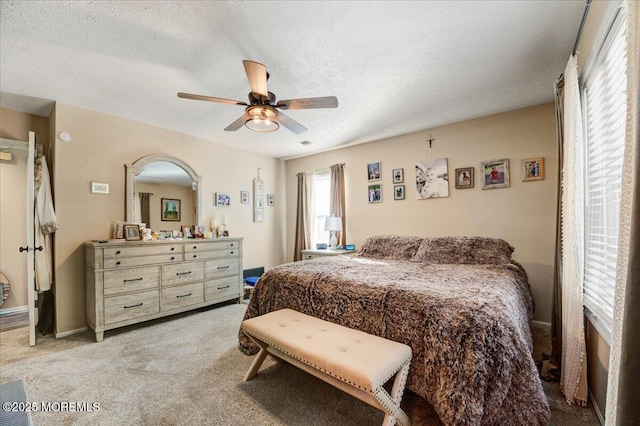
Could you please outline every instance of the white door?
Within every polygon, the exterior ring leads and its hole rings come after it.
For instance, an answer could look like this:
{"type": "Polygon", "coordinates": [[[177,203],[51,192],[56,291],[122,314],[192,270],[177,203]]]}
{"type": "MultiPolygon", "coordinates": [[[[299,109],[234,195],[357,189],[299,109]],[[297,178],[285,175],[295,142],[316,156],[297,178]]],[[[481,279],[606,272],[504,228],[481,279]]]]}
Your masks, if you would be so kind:
{"type": "Polygon", "coordinates": [[[36,335],[35,333],[37,320],[36,316],[35,303],[37,296],[35,281],[35,253],[34,216],[35,212],[34,201],[34,188],[35,184],[34,180],[35,150],[35,133],[30,130],[29,135],[28,157],[27,164],[27,227],[26,231],[27,237],[27,245],[26,249],[27,259],[27,289],[29,316],[29,345],[33,347],[36,343],[36,335]]]}

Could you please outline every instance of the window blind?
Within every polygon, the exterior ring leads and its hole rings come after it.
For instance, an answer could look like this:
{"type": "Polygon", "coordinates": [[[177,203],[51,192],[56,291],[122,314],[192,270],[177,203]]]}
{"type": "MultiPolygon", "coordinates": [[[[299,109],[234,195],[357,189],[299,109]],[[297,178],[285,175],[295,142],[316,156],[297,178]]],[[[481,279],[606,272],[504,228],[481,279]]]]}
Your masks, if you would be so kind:
{"type": "Polygon", "coordinates": [[[623,161],[625,138],[626,106],[626,54],[623,18],[620,14],[612,27],[594,63],[584,81],[583,90],[583,100],[585,120],[585,187],[584,296],[584,304],[591,313],[595,325],[608,341],[611,335],[616,271],[621,191],[621,176],[623,161]]]}

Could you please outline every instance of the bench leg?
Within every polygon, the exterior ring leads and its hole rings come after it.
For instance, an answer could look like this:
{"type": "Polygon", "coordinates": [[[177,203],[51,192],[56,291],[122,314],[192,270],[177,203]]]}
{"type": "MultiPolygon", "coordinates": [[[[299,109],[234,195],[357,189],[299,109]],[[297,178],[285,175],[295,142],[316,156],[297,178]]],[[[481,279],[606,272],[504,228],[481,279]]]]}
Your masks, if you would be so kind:
{"type": "Polygon", "coordinates": [[[378,401],[386,408],[383,422],[383,426],[393,426],[397,423],[403,426],[408,426],[412,423],[409,418],[400,407],[401,401],[410,367],[410,363],[406,363],[396,375],[390,396],[382,387],[380,390],[375,396],[378,401]]]}
{"type": "Polygon", "coordinates": [[[243,381],[248,381],[252,379],[256,375],[258,371],[265,359],[268,354],[267,349],[267,345],[260,342],[258,342],[261,348],[259,352],[256,356],[249,369],[245,375],[243,381]]]}

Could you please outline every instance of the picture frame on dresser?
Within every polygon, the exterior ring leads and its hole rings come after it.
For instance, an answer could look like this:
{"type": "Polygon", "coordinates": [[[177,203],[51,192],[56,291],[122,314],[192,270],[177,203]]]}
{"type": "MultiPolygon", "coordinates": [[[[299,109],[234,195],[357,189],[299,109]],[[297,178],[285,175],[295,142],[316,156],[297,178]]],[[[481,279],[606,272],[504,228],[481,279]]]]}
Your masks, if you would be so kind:
{"type": "Polygon", "coordinates": [[[138,225],[132,224],[124,224],[123,227],[123,234],[126,241],[139,241],[140,239],[140,229],[138,225]]]}

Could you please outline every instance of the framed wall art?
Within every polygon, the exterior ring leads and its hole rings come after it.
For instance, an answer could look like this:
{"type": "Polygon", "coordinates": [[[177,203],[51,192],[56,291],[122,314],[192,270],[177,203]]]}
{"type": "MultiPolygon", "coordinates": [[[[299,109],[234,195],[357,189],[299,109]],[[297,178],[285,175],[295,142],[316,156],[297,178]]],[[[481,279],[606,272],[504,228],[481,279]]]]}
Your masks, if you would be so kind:
{"type": "Polygon", "coordinates": [[[393,181],[394,184],[403,183],[404,181],[404,170],[405,169],[401,168],[399,169],[395,169],[392,171],[393,181]]]}
{"type": "Polygon", "coordinates": [[[177,199],[161,198],[161,221],[181,221],[181,200],[177,199]]]}
{"type": "Polygon", "coordinates": [[[527,181],[544,180],[544,157],[537,157],[535,158],[523,159],[521,162],[521,167],[522,181],[527,181]]]}
{"type": "Polygon", "coordinates": [[[140,230],[139,225],[135,224],[124,224],[123,227],[123,233],[126,241],[133,241],[140,240],[140,230]]]}
{"type": "Polygon", "coordinates": [[[240,196],[241,204],[249,204],[249,191],[241,191],[240,196]]]}
{"type": "Polygon", "coordinates": [[[258,177],[254,178],[253,182],[254,198],[254,222],[259,223],[264,221],[264,184],[262,180],[259,176],[259,169],[258,171],[258,177]]]}
{"type": "Polygon", "coordinates": [[[482,189],[488,189],[505,188],[510,186],[509,171],[509,159],[502,159],[498,160],[493,160],[481,163],[481,169],[483,173],[483,184],[482,189]]]}
{"type": "Polygon", "coordinates": [[[382,185],[380,184],[373,184],[368,186],[368,199],[369,203],[377,203],[382,202],[382,185]]]}
{"type": "Polygon", "coordinates": [[[439,159],[427,160],[416,164],[416,188],[418,195],[418,199],[440,198],[449,196],[448,171],[448,158],[437,158],[439,159]]]}
{"type": "Polygon", "coordinates": [[[394,200],[404,200],[405,198],[405,185],[394,185],[394,200]]]}
{"type": "Polygon", "coordinates": [[[373,181],[382,179],[381,178],[381,163],[379,162],[373,162],[375,163],[371,163],[367,164],[368,181],[373,181]]]}
{"type": "Polygon", "coordinates": [[[455,189],[465,189],[474,187],[474,167],[466,167],[462,168],[455,169],[455,189]]]}
{"type": "Polygon", "coordinates": [[[93,182],[92,180],[91,185],[91,190],[90,192],[94,194],[109,194],[110,192],[110,185],[109,183],[97,182],[93,182]]]}
{"type": "Polygon", "coordinates": [[[225,206],[230,206],[230,196],[228,193],[216,192],[215,195],[215,205],[218,206],[227,207],[225,206]]]}

